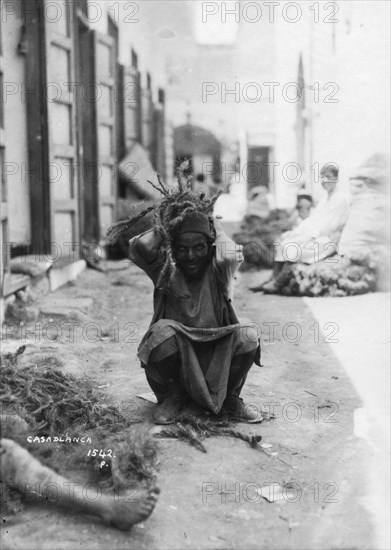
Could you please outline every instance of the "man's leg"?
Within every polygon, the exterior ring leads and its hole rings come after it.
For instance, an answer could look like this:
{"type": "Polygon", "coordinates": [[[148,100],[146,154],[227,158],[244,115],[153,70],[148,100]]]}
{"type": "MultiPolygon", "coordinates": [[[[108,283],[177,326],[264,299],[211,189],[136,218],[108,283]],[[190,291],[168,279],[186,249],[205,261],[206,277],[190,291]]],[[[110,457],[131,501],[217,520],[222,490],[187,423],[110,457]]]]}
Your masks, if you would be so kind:
{"type": "Polygon", "coordinates": [[[36,499],[47,504],[64,507],[75,511],[100,517],[105,523],[113,525],[121,529],[130,529],[132,525],[147,519],[154,509],[160,490],[156,488],[136,494],[132,492],[118,497],[109,495],[96,495],[100,498],[86,498],[85,490],[80,483],[72,482],[39,462],[25,449],[11,439],[1,438],[0,443],[0,461],[2,478],[4,485],[16,489],[24,496],[35,495],[36,499]]]}
{"type": "Polygon", "coordinates": [[[280,275],[286,263],[287,262],[275,262],[272,278],[262,286],[263,292],[268,293],[278,293],[281,287],[280,275]]]}
{"type": "Polygon", "coordinates": [[[230,373],[227,388],[227,395],[224,406],[230,415],[239,420],[253,422],[261,420],[260,412],[252,408],[247,406],[239,396],[249,371],[257,357],[260,350],[259,345],[259,339],[257,331],[252,325],[242,326],[238,329],[237,336],[238,342],[236,351],[231,363],[230,373]]]}
{"type": "Polygon", "coordinates": [[[158,424],[168,424],[173,422],[184,405],[185,397],[185,393],[180,381],[180,359],[175,336],[172,336],[153,350],[150,355],[148,365],[145,367],[147,379],[157,398],[159,405],[153,416],[154,422],[158,424]]]}
{"type": "Polygon", "coordinates": [[[267,293],[271,293],[278,292],[279,289],[278,278],[283,268],[284,268],[285,262],[281,261],[277,261],[274,263],[273,272],[271,278],[265,281],[260,285],[254,287],[250,287],[250,290],[254,292],[262,291],[267,293]]]}
{"type": "Polygon", "coordinates": [[[231,393],[235,392],[239,395],[244,384],[248,373],[254,362],[254,359],[256,354],[256,350],[254,350],[249,352],[237,355],[234,356],[231,363],[230,373],[228,381],[227,393],[231,393]]]}

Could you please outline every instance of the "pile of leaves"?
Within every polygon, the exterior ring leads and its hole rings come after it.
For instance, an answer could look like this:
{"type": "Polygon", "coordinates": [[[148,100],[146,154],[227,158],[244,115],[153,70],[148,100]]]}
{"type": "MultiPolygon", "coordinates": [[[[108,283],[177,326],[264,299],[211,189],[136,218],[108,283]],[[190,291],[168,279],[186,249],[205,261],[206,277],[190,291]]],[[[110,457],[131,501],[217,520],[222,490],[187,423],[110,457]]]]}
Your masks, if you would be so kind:
{"type": "Polygon", "coordinates": [[[261,267],[271,267],[273,264],[274,252],[273,243],[277,242],[283,232],[292,229],[292,213],[285,209],[275,209],[270,212],[268,217],[262,219],[256,216],[245,216],[238,232],[233,235],[233,239],[239,244],[243,245],[244,262],[241,268],[243,270],[249,270],[252,266],[261,267]]]}
{"type": "Polygon", "coordinates": [[[300,263],[286,263],[277,281],[281,284],[280,293],[287,296],[306,296],[317,297],[322,296],[339,297],[362,294],[376,290],[377,280],[377,264],[371,256],[357,254],[348,258],[337,255],[332,256],[325,261],[308,265],[300,263]]]}

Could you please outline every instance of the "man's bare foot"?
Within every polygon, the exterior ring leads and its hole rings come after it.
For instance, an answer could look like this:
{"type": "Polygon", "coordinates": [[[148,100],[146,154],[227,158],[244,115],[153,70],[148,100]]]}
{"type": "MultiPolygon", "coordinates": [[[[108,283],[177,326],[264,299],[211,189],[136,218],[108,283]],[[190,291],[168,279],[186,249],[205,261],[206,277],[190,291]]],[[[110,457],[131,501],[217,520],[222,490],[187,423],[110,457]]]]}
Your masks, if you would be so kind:
{"type": "Polygon", "coordinates": [[[128,530],[134,525],[147,519],[152,513],[157,502],[160,489],[156,487],[151,490],[140,493],[130,492],[130,493],[114,497],[105,497],[105,501],[101,501],[100,511],[98,513],[105,523],[112,525],[122,530],[128,530]]]}
{"type": "Polygon", "coordinates": [[[263,292],[263,284],[259,285],[253,287],[249,287],[249,290],[253,292],[263,292]]]}
{"type": "Polygon", "coordinates": [[[262,289],[264,293],[271,293],[269,294],[278,293],[280,289],[280,288],[277,284],[275,280],[276,279],[273,279],[271,280],[263,285],[262,284],[262,289]]]}
{"type": "Polygon", "coordinates": [[[249,290],[253,292],[263,292],[263,289],[264,285],[268,283],[274,279],[273,275],[268,278],[266,278],[260,285],[252,286],[254,287],[249,287],[249,290]]]}

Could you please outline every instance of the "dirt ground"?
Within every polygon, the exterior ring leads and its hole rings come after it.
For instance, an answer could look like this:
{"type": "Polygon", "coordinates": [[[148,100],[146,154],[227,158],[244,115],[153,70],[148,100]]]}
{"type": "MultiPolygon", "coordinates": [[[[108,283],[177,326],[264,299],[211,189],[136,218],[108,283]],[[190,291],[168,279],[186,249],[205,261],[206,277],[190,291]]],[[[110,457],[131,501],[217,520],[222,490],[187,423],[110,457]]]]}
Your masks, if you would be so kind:
{"type": "MultiPolygon", "coordinates": [[[[333,354],[332,345],[319,333],[310,311],[302,299],[253,294],[247,289],[260,276],[255,273],[239,273],[234,305],[239,315],[254,320],[262,331],[262,368],[253,366],[241,395],[246,400],[274,414],[275,419],[252,425],[237,424],[242,433],[262,436],[262,451],[251,448],[246,442],[228,437],[212,437],[205,440],[206,454],[177,439],[159,440],[160,463],[158,481],[162,493],[152,518],[125,533],[105,526],[91,518],[52,509],[48,506],[29,505],[18,517],[3,522],[1,530],[1,549],[174,549],[178,548],[211,549],[219,548],[236,549],[361,549],[374,548],[374,529],[364,505],[367,486],[366,466],[370,453],[367,443],[353,434],[353,412],[362,405],[347,376],[333,354]],[[257,492],[268,484],[283,490],[283,498],[270,503],[257,492]]],[[[152,284],[138,268],[128,263],[111,263],[107,274],[88,269],[77,279],[42,300],[38,342],[31,332],[21,363],[54,364],[64,372],[77,376],[86,375],[133,420],[145,422],[152,427],[151,416],[155,405],[136,396],[150,391],[136,356],[138,343],[149,325],[152,312],[152,284]],[[63,324],[71,319],[75,321],[73,339],[69,327],[63,324]],[[54,323],[63,327],[55,339],[54,323]]],[[[7,346],[17,345],[19,341],[9,336],[7,346]]]]}

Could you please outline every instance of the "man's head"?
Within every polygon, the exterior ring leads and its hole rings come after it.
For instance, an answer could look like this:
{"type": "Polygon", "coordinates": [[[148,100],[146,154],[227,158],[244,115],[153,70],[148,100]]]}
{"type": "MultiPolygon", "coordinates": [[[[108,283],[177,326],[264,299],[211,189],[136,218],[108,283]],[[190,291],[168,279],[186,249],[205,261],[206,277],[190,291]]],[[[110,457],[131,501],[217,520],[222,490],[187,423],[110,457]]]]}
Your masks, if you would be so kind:
{"type": "Polygon", "coordinates": [[[337,165],[333,164],[327,164],[322,167],[320,174],[321,176],[321,182],[322,186],[329,194],[333,192],[338,182],[338,177],[339,171],[337,165]]]}
{"type": "Polygon", "coordinates": [[[178,266],[188,278],[196,278],[202,275],[210,256],[210,251],[213,240],[208,216],[200,212],[195,211],[187,214],[183,221],[175,231],[173,245],[173,249],[174,257],[178,266]]]}
{"type": "Polygon", "coordinates": [[[300,194],[302,195],[298,195],[297,200],[296,208],[299,214],[302,219],[305,219],[310,215],[311,209],[313,205],[312,197],[310,195],[304,194],[300,194]]]}

